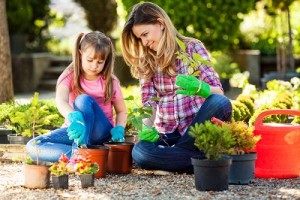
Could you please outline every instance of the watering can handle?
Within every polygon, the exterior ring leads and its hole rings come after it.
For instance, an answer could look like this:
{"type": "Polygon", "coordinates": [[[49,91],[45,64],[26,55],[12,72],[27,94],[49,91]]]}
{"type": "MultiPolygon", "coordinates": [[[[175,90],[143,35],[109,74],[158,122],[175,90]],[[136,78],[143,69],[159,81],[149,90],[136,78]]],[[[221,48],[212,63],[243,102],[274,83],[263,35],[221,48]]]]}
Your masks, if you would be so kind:
{"type": "Polygon", "coordinates": [[[286,109],[276,109],[272,110],[267,110],[259,114],[254,123],[254,126],[257,127],[262,126],[263,120],[263,118],[269,115],[276,115],[281,114],[292,115],[296,115],[300,116],[300,111],[296,110],[286,109]]]}

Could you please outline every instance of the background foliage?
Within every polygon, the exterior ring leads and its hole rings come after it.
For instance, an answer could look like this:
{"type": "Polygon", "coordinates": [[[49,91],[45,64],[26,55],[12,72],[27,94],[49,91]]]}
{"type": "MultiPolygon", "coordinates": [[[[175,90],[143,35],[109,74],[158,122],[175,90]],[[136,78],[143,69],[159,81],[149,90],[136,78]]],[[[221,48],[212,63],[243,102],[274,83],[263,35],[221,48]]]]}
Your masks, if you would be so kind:
{"type": "Polygon", "coordinates": [[[89,27],[92,30],[98,30],[108,35],[111,35],[111,33],[115,27],[117,20],[118,17],[117,12],[117,4],[115,0],[73,0],[78,3],[84,8],[89,27]]]}
{"type": "MultiPolygon", "coordinates": [[[[151,0],[155,3],[162,7],[168,14],[179,32],[187,36],[196,37],[202,41],[210,51],[215,50],[222,50],[235,48],[235,46],[239,44],[238,36],[240,35],[239,26],[242,21],[245,14],[254,9],[256,0],[249,0],[241,2],[240,0],[188,0],[184,1],[178,0],[169,1],[159,0],[151,0]]],[[[141,1],[137,0],[123,0],[125,10],[129,10],[132,6],[141,1]]]]}

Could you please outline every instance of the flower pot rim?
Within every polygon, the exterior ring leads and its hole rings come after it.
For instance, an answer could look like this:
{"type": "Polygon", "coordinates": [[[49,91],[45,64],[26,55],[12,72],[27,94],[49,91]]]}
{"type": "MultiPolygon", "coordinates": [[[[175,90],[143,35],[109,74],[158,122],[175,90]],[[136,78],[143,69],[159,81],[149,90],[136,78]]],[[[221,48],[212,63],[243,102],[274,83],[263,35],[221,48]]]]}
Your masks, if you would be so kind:
{"type": "Polygon", "coordinates": [[[85,149],[97,149],[95,150],[99,149],[104,150],[108,150],[109,148],[103,145],[87,145],[87,148],[85,148],[79,147],[79,148],[84,150],[85,149]]]}
{"type": "Polygon", "coordinates": [[[127,146],[132,146],[135,144],[132,142],[106,142],[102,143],[105,145],[116,146],[122,145],[127,146]]]}

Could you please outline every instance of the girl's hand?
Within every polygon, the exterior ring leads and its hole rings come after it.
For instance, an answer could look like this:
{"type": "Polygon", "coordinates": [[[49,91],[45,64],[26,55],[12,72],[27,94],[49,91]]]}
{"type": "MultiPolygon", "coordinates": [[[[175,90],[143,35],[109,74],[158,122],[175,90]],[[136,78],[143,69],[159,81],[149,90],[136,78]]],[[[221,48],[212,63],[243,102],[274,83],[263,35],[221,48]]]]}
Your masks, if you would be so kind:
{"type": "Polygon", "coordinates": [[[77,111],[76,111],[69,113],[68,118],[68,119],[70,122],[70,124],[67,130],[68,134],[70,140],[77,140],[77,145],[81,145],[82,144],[86,133],[86,129],[84,120],[81,112],[77,111]]]}
{"type": "Polygon", "coordinates": [[[119,126],[117,126],[113,128],[112,128],[110,132],[112,136],[112,140],[116,142],[124,142],[125,140],[124,138],[125,130],[123,126],[117,125],[119,126]]]}

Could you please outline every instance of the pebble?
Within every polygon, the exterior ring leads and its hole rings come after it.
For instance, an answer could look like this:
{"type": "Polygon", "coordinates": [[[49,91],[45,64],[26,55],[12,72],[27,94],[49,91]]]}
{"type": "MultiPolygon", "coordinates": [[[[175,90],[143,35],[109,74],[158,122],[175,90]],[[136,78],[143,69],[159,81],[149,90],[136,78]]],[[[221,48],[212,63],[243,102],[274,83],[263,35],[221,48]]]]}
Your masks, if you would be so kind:
{"type": "Polygon", "coordinates": [[[209,199],[213,200],[240,199],[254,200],[275,199],[300,199],[300,178],[286,179],[255,179],[248,185],[229,185],[229,189],[225,191],[215,192],[212,191],[202,192],[195,190],[194,176],[190,174],[184,174],[168,173],[156,175],[157,172],[149,170],[133,169],[131,174],[121,175],[109,174],[104,178],[95,180],[95,187],[82,189],[79,178],[74,175],[70,175],[69,182],[69,190],[57,190],[53,189],[52,185],[46,189],[28,189],[23,186],[24,181],[23,166],[21,163],[0,163],[0,199],[43,199],[48,200],[67,199],[71,200],[76,199],[84,199],[119,200],[135,199],[144,200],[166,199],[183,200],[203,200],[209,199]]]}

